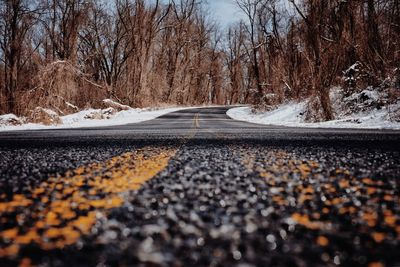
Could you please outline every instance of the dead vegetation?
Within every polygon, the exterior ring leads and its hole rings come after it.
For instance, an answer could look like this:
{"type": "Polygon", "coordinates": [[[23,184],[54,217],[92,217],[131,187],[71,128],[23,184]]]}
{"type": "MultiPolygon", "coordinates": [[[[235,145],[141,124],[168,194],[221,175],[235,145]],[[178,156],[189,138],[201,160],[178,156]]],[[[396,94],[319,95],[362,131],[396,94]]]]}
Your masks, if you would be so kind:
{"type": "Polygon", "coordinates": [[[40,69],[34,78],[34,84],[38,84],[36,87],[26,92],[22,97],[28,100],[26,108],[32,111],[35,107],[40,106],[46,107],[54,110],[61,114],[69,114],[85,107],[99,107],[98,99],[104,98],[105,94],[103,88],[99,85],[90,80],[88,76],[84,74],[77,68],[67,61],[54,61],[40,69]]]}
{"type": "Polygon", "coordinates": [[[26,121],[22,119],[13,114],[7,114],[9,115],[4,115],[0,116],[0,126],[14,126],[23,124],[26,121]]]}
{"type": "Polygon", "coordinates": [[[55,125],[63,123],[57,113],[52,110],[43,108],[41,107],[36,107],[35,109],[31,111],[27,119],[27,122],[32,123],[38,123],[46,125],[55,125]]]}
{"type": "Polygon", "coordinates": [[[283,102],[310,98],[306,116],[309,121],[329,120],[335,116],[329,95],[331,87],[338,86],[343,88],[343,98],[358,93],[369,87],[374,91],[386,90],[389,100],[384,106],[399,100],[400,82],[400,4],[397,0],[323,1],[303,0],[299,1],[285,0],[285,6],[279,0],[237,0],[236,4],[245,16],[245,20],[234,24],[225,31],[218,27],[206,11],[203,1],[187,0],[171,1],[167,4],[160,1],[133,0],[115,1],[112,9],[102,1],[64,0],[34,1],[22,0],[1,1],[0,8],[1,55],[0,70],[0,113],[11,113],[28,116],[38,107],[48,108],[60,115],[72,113],[85,108],[112,108],[122,110],[133,107],[177,105],[254,103],[255,110],[268,110],[283,102]],[[111,99],[121,104],[115,106],[103,103],[102,99],[111,99]]]}

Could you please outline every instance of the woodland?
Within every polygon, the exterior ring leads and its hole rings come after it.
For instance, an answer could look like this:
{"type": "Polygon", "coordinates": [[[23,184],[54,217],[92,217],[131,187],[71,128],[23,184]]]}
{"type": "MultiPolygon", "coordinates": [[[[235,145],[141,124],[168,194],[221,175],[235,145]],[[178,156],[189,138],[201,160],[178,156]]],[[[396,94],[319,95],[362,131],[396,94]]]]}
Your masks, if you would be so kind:
{"type": "Polygon", "coordinates": [[[343,89],[343,97],[366,88],[373,90],[386,90],[389,100],[398,101],[400,94],[400,0],[231,0],[245,16],[243,20],[222,28],[210,14],[206,1],[192,0],[149,1],[143,0],[0,0],[0,114],[11,113],[19,115],[27,115],[38,106],[51,109],[60,114],[68,114],[90,107],[97,108],[103,99],[112,99],[122,104],[134,107],[186,106],[216,104],[251,104],[258,110],[264,110],[287,101],[309,98],[307,113],[310,120],[329,120],[334,118],[329,94],[332,87],[339,86],[343,89]]]}

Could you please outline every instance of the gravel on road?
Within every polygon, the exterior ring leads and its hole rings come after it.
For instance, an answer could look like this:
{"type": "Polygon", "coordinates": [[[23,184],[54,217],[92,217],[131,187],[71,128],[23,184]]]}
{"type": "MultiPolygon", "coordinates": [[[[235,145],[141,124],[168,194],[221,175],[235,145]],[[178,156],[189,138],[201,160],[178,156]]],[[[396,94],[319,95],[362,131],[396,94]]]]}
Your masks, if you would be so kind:
{"type": "Polygon", "coordinates": [[[190,141],[183,144],[179,141],[147,146],[143,150],[143,144],[110,144],[106,146],[86,146],[39,148],[0,148],[0,230],[0,266],[30,265],[57,266],[304,266],[395,266],[400,264],[399,246],[400,234],[400,205],[399,192],[400,156],[398,150],[342,146],[318,146],[295,144],[274,144],[259,142],[240,142],[224,140],[221,135],[217,141],[204,140],[190,141]],[[70,208],[77,199],[71,198],[73,191],[63,192],[72,182],[78,183],[79,190],[91,201],[109,199],[110,194],[119,198],[117,205],[107,206],[104,201],[94,202],[80,215],[72,208],[56,211],[65,216],[53,218],[54,225],[47,222],[33,233],[31,223],[40,221],[41,211],[56,204],[38,204],[43,197],[49,196],[49,202],[66,201],[70,208]],[[147,182],[131,188],[122,182],[126,190],[109,190],[104,186],[91,190],[96,185],[87,183],[79,184],[76,177],[88,174],[87,179],[94,179],[103,185],[113,181],[113,186],[121,182],[113,179],[112,167],[130,164],[129,170],[138,169],[145,174],[147,182]],[[81,229],[82,223],[70,226],[70,222],[85,216],[91,222],[87,231],[81,229]],[[161,172],[148,174],[145,167],[148,159],[152,163],[157,162],[161,172]],[[29,237],[27,242],[14,242],[17,236],[29,237]],[[18,254],[8,250],[13,244],[18,246],[18,254]],[[48,231],[67,228],[70,232],[48,231]],[[54,176],[62,179],[54,183],[54,176]],[[49,189],[54,187],[62,193],[49,189]]]}

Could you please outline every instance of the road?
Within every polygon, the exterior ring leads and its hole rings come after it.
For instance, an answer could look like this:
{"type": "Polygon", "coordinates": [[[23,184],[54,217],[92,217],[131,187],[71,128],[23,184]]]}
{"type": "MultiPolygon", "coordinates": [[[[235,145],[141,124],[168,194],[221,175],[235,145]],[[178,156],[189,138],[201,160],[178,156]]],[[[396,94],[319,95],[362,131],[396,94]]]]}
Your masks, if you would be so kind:
{"type": "Polygon", "coordinates": [[[376,266],[400,266],[400,216],[400,133],[395,131],[297,128],[258,125],[231,120],[225,115],[227,107],[182,110],[165,115],[153,120],[137,124],[98,128],[4,132],[0,136],[0,266],[188,266],[376,266]]]}

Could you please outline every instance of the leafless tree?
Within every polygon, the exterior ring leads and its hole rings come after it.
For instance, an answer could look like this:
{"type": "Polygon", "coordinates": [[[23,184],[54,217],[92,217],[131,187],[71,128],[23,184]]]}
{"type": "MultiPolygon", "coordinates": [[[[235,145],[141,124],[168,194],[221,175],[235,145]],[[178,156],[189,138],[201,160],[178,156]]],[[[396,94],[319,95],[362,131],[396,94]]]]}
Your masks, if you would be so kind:
{"type": "Polygon", "coordinates": [[[250,43],[251,47],[247,50],[251,51],[252,66],[254,74],[255,81],[255,85],[257,89],[257,93],[255,97],[256,101],[261,101],[263,97],[264,92],[263,87],[264,82],[261,79],[259,59],[258,55],[260,47],[263,44],[259,42],[259,38],[257,35],[258,31],[257,30],[257,22],[258,14],[262,6],[263,0],[235,0],[238,6],[244,13],[247,17],[248,21],[247,27],[245,27],[249,35],[250,43]]]}
{"type": "Polygon", "coordinates": [[[15,96],[19,83],[19,71],[24,64],[22,56],[26,45],[26,36],[36,22],[38,17],[37,3],[21,0],[2,0],[0,8],[0,35],[1,58],[4,65],[4,94],[6,98],[6,111],[10,113],[15,112],[15,96]]]}
{"type": "Polygon", "coordinates": [[[99,105],[101,98],[108,97],[136,107],[159,104],[250,103],[265,109],[288,99],[313,98],[318,105],[309,106],[324,120],[334,118],[328,93],[333,85],[342,85],[348,94],[368,85],[381,86],[388,76],[396,78],[400,85],[400,74],[398,70],[400,59],[400,3],[395,0],[320,1],[310,0],[289,0],[289,11],[276,0],[238,0],[234,2],[245,16],[244,20],[233,25],[224,31],[211,21],[203,1],[189,0],[152,1],[138,0],[115,0],[111,2],[92,0],[0,0],[0,88],[0,112],[26,113],[37,105],[48,106],[60,112],[70,112],[62,107],[62,103],[71,102],[81,107],[99,105]],[[362,66],[362,75],[350,83],[342,80],[343,70],[356,63],[362,66]]]}

